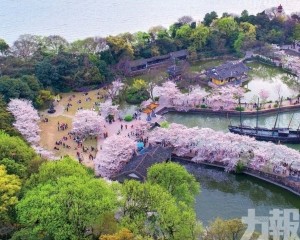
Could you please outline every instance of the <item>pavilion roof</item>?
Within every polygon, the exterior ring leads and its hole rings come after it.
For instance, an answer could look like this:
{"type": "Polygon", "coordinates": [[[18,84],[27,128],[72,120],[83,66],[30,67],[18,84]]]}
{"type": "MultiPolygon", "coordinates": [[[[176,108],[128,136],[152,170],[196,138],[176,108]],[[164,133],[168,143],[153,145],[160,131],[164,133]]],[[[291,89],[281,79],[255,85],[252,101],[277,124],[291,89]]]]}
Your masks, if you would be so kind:
{"type": "Polygon", "coordinates": [[[171,148],[167,148],[160,146],[154,146],[156,147],[151,147],[145,150],[148,151],[143,154],[138,155],[131,159],[123,168],[113,179],[122,180],[128,176],[133,173],[134,174],[143,178],[139,180],[145,180],[146,178],[148,168],[152,166],[154,164],[163,162],[170,158],[171,150],[172,152],[171,148]]]}
{"type": "Polygon", "coordinates": [[[157,60],[166,60],[172,57],[175,58],[184,57],[188,55],[188,51],[186,50],[179,50],[181,51],[172,52],[168,54],[157,56],[151,57],[153,58],[142,59],[134,60],[129,62],[130,67],[135,67],[148,64],[150,61],[150,63],[157,60]]]}
{"type": "Polygon", "coordinates": [[[232,62],[228,62],[224,64],[217,67],[211,68],[207,70],[206,69],[206,74],[208,77],[220,80],[226,79],[230,77],[239,77],[250,70],[244,63],[240,62],[236,63],[232,62]]]}

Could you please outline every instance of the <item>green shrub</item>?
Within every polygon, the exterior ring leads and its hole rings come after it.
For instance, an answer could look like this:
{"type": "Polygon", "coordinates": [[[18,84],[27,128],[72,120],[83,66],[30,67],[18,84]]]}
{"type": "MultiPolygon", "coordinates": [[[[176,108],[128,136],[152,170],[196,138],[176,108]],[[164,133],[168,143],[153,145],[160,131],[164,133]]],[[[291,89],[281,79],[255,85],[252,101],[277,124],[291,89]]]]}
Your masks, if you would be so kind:
{"type": "Polygon", "coordinates": [[[159,101],[159,97],[157,96],[158,97],[154,97],[154,101],[159,101]]]}
{"type": "Polygon", "coordinates": [[[124,118],[125,121],[128,122],[132,121],[133,119],[134,118],[130,115],[126,115],[124,118]]]}
{"type": "Polygon", "coordinates": [[[150,96],[146,89],[141,89],[139,90],[133,87],[129,87],[126,92],[125,97],[126,102],[130,103],[131,104],[139,104],[144,101],[148,99],[149,99],[150,96]]]}
{"type": "Polygon", "coordinates": [[[275,108],[279,107],[278,106],[278,104],[276,103],[272,106],[275,108]]]}
{"type": "Polygon", "coordinates": [[[245,109],[246,108],[242,107],[239,106],[234,109],[237,111],[244,111],[245,109]]]}
{"type": "Polygon", "coordinates": [[[206,109],[208,107],[206,105],[202,104],[201,107],[202,109],[206,109]]]}
{"type": "Polygon", "coordinates": [[[160,127],[163,128],[169,128],[170,124],[168,123],[170,122],[164,121],[160,123],[160,127]]]}
{"type": "Polygon", "coordinates": [[[242,173],[245,167],[244,163],[240,161],[239,160],[235,168],[235,172],[238,173],[242,173]]]}

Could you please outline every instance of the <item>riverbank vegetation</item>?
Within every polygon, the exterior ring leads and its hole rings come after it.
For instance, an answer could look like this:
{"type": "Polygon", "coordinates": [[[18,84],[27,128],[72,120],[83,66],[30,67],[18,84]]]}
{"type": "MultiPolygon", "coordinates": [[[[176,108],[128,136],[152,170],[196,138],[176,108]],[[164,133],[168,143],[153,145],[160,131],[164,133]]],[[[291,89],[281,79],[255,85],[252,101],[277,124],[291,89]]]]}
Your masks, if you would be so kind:
{"type": "Polygon", "coordinates": [[[268,10],[252,16],[245,10],[238,16],[225,13],[219,17],[215,12],[207,13],[202,21],[198,22],[190,17],[186,16],[181,18],[168,28],[157,26],[150,28],[148,32],[124,33],[115,36],[101,37],[91,37],[69,43],[61,36],[54,35],[45,37],[32,35],[21,35],[10,47],[2,38],[0,42],[0,91],[6,102],[11,98],[25,98],[31,100],[37,108],[47,105],[53,93],[64,92],[72,90],[83,91],[104,85],[116,77],[124,74],[128,65],[129,60],[158,56],[182,49],[189,49],[189,59],[192,60],[229,54],[240,55],[248,49],[262,46],[266,43],[283,44],[290,44],[295,40],[299,40],[300,18],[299,14],[283,15],[273,15],[268,10]]]}
{"type": "MultiPolygon", "coordinates": [[[[256,15],[249,15],[246,10],[239,16],[233,16],[226,13],[219,17],[215,12],[208,13],[200,24],[186,15],[168,28],[157,26],[153,27],[147,32],[125,33],[114,36],[88,38],[70,43],[60,36],[46,36],[22,35],[10,46],[0,38],[0,178],[0,239],[125,239],[164,239],[197,239],[202,233],[205,240],[218,235],[217,229],[221,226],[226,237],[233,234],[229,229],[233,225],[239,229],[233,233],[239,235],[244,226],[240,221],[224,222],[217,220],[205,233],[201,224],[197,221],[194,209],[195,197],[200,191],[200,186],[193,177],[182,167],[171,162],[150,167],[146,182],[126,181],[122,184],[95,178],[94,172],[66,155],[57,161],[51,161],[40,152],[36,153],[29,145],[36,146],[40,143],[39,124],[40,117],[29,101],[17,100],[21,98],[30,100],[36,108],[48,107],[54,99],[54,95],[70,91],[87,92],[92,89],[105,87],[105,97],[100,91],[94,94],[97,102],[90,103],[92,98],[85,93],[81,104],[81,98],[73,102],[74,95],[62,100],[68,112],[71,101],[75,106],[64,117],[69,118],[78,109],[100,107],[102,116],[107,116],[109,124],[116,120],[118,109],[113,102],[120,91],[128,103],[140,103],[149,98],[154,99],[153,87],[162,82],[161,76],[153,76],[153,81],[149,83],[141,79],[133,80],[130,86],[126,86],[120,81],[114,81],[112,87],[107,85],[115,79],[123,78],[130,60],[152,57],[167,54],[176,50],[188,49],[189,59],[193,60],[229,54],[239,56],[248,49],[262,46],[266,43],[284,44],[299,39],[299,14],[276,16],[263,12],[256,15]]],[[[123,165],[124,159],[123,148],[128,151],[128,145],[132,146],[130,155],[125,155],[126,159],[131,157],[137,142],[115,135],[110,147],[103,143],[103,168],[108,172],[119,160],[123,165]],[[112,144],[119,148],[112,154],[112,144]]],[[[220,148],[216,155],[222,153],[232,160],[228,168],[233,170],[242,152],[231,141],[224,145],[224,136],[207,130],[203,138],[219,143],[220,148]],[[225,152],[230,144],[237,150],[233,152],[225,152]]],[[[181,136],[185,143],[177,145],[176,139],[171,142],[177,150],[192,153],[196,144],[189,138],[193,135],[183,127],[174,128],[175,137],[181,136]],[[187,149],[190,143],[194,143],[187,149]]],[[[90,112],[82,112],[81,120],[73,123],[82,136],[91,135],[99,128],[99,124],[87,132],[82,132],[82,128],[89,124],[86,118],[92,119],[90,112]]],[[[165,82],[162,87],[167,98],[179,102],[178,94],[184,96],[176,87],[175,83],[165,82]]],[[[163,130],[157,130],[151,140],[154,144],[157,139],[164,141],[174,127],[165,122],[163,130]]],[[[50,125],[58,132],[69,123],[59,116],[50,125]]],[[[211,108],[220,109],[220,94],[214,94],[211,108]]],[[[278,146],[276,154],[286,151],[291,161],[299,155],[278,146]]],[[[228,95],[221,98],[230,108],[235,102],[236,98],[228,95]]],[[[252,162],[258,163],[260,155],[265,156],[260,148],[255,154],[252,162]]],[[[203,147],[198,152],[208,156],[211,150],[203,147]]],[[[202,97],[197,100],[197,105],[206,108],[202,97]]],[[[248,152],[252,154],[249,142],[242,142],[248,152]]],[[[131,115],[124,120],[134,121],[131,115]]],[[[194,99],[191,93],[190,98],[190,105],[194,99]]],[[[49,125],[42,130],[50,131],[49,125]]],[[[61,138],[66,135],[56,132],[61,138]]],[[[44,118],[45,123],[50,119],[44,118]]],[[[198,94],[195,89],[193,94],[198,94]]]]}
{"type": "Polygon", "coordinates": [[[114,239],[108,237],[125,228],[133,237],[129,239],[153,239],[164,236],[164,239],[196,239],[202,232],[201,224],[197,222],[193,207],[196,195],[200,188],[194,177],[187,172],[184,167],[173,163],[168,163],[161,165],[154,165],[149,171],[148,182],[142,183],[131,180],[121,185],[117,183],[108,182],[103,179],[95,179],[92,171],[67,156],[59,161],[50,161],[44,162],[20,137],[11,137],[4,133],[0,133],[1,150],[0,173],[1,178],[0,185],[1,189],[0,216],[0,239],[95,239],[100,236],[100,239],[114,239]],[[170,169],[177,170],[171,175],[165,175],[170,169]]]}

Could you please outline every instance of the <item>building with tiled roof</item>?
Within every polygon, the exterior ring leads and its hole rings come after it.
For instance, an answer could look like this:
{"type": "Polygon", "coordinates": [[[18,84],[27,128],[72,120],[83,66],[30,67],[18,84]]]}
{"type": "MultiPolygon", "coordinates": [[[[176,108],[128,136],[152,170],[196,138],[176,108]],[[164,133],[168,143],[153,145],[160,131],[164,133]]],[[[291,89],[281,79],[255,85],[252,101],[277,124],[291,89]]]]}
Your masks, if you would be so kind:
{"type": "Polygon", "coordinates": [[[168,148],[160,146],[156,146],[154,147],[150,147],[144,150],[145,152],[135,156],[123,167],[119,173],[115,175],[112,179],[121,182],[123,182],[127,179],[134,179],[140,181],[144,181],[146,180],[147,172],[148,168],[152,166],[153,164],[165,162],[171,158],[171,152],[172,152],[171,148],[168,148]]]}
{"type": "Polygon", "coordinates": [[[242,79],[243,79],[247,78],[247,72],[250,70],[244,63],[240,62],[236,63],[232,62],[228,62],[224,64],[216,67],[214,67],[207,70],[206,71],[206,75],[210,80],[213,84],[220,86],[225,85],[228,83],[240,83],[242,79]]]}

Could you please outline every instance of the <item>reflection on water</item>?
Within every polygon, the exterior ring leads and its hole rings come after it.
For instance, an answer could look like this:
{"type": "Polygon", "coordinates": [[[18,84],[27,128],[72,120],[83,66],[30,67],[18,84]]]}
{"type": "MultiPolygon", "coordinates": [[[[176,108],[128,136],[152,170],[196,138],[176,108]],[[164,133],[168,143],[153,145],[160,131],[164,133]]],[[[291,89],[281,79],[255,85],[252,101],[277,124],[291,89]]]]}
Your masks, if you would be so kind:
{"type": "Polygon", "coordinates": [[[201,166],[187,163],[185,166],[188,170],[190,172],[194,174],[201,185],[201,193],[196,198],[196,209],[197,217],[202,220],[205,225],[210,221],[214,219],[218,216],[227,219],[237,217],[246,216],[248,208],[255,208],[258,215],[268,215],[269,211],[274,208],[296,208],[300,209],[300,204],[299,197],[276,186],[245,175],[237,175],[229,174],[219,169],[201,166]]]}
{"type": "Polygon", "coordinates": [[[249,72],[249,79],[250,81],[245,84],[245,87],[251,90],[245,94],[244,100],[248,102],[252,101],[256,101],[257,97],[259,96],[259,92],[263,89],[269,91],[269,96],[267,100],[271,100],[274,101],[279,99],[279,95],[284,98],[297,96],[299,92],[300,86],[295,76],[285,73],[281,69],[262,64],[255,62],[246,64],[252,69],[249,72]],[[281,90],[278,94],[278,87],[281,90]]]}
{"type": "MultiPolygon", "coordinates": [[[[228,118],[225,116],[210,115],[200,114],[178,113],[169,113],[164,115],[169,122],[173,122],[178,123],[185,125],[189,127],[193,127],[197,126],[201,128],[206,128],[206,127],[214,129],[214,130],[228,132],[228,126],[231,122],[234,125],[239,124],[240,120],[239,117],[232,117],[228,118]]],[[[280,113],[278,117],[277,127],[287,127],[290,122],[290,127],[295,129],[299,127],[300,119],[300,110],[295,111],[287,113],[280,113]]],[[[259,116],[258,121],[258,125],[261,127],[265,127],[270,128],[274,127],[274,125],[276,118],[276,114],[265,116],[259,116]]],[[[244,125],[253,126],[253,128],[256,124],[256,116],[245,116],[244,117],[242,113],[242,121],[244,125]]]]}
{"type": "MultiPolygon", "coordinates": [[[[255,208],[258,216],[269,216],[269,211],[274,208],[296,208],[300,209],[300,202],[299,197],[285,190],[273,185],[246,175],[237,175],[229,174],[220,169],[205,167],[193,164],[185,164],[186,168],[195,175],[201,186],[201,192],[196,198],[196,208],[197,217],[206,225],[218,216],[225,219],[246,216],[248,208],[255,208]]],[[[215,130],[227,132],[227,127],[231,120],[232,124],[239,124],[239,117],[228,119],[225,117],[190,114],[169,113],[165,115],[167,121],[182,124],[189,127],[208,127],[215,130]]],[[[273,127],[276,116],[264,116],[259,118],[259,125],[265,127],[273,127]]],[[[279,118],[279,126],[287,126],[293,113],[282,113],[279,118]]],[[[296,111],[291,126],[297,128],[300,121],[300,111],[296,111]]],[[[255,126],[256,122],[256,117],[246,117],[243,122],[248,125],[255,126]]],[[[291,147],[300,150],[300,144],[291,145],[291,147]]]]}
{"type": "MultiPolygon", "coordinates": [[[[228,132],[228,126],[230,123],[234,125],[239,125],[239,117],[234,117],[228,118],[224,116],[205,115],[195,114],[189,114],[169,113],[165,115],[167,121],[185,125],[189,127],[210,128],[219,131],[228,132]]],[[[292,112],[286,113],[280,113],[278,119],[277,127],[288,127],[291,120],[290,127],[294,129],[298,129],[300,122],[300,110],[292,112]]],[[[276,115],[270,115],[268,116],[259,116],[258,124],[260,127],[273,128],[275,123],[276,115]]],[[[255,115],[250,117],[242,117],[242,121],[244,125],[255,127],[256,125],[256,119],[255,115]]],[[[291,145],[287,145],[295,149],[300,150],[300,144],[295,144],[291,145]]]]}

